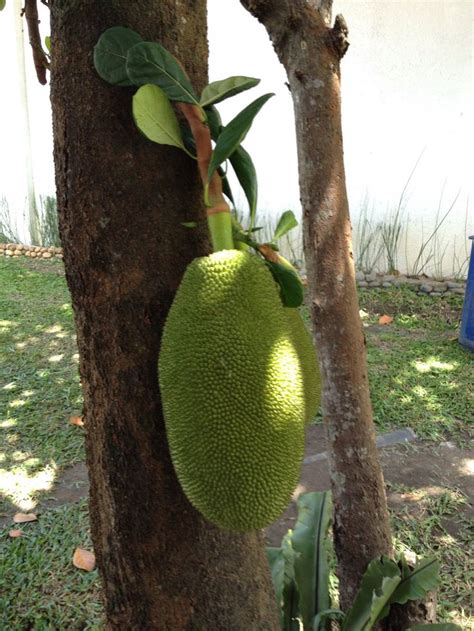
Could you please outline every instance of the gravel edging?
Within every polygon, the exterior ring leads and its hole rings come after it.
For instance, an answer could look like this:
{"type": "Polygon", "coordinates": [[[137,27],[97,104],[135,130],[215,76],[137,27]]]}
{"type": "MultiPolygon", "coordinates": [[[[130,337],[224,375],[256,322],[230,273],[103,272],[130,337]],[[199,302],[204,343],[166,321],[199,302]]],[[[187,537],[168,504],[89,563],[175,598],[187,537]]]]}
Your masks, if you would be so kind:
{"type": "MultiPolygon", "coordinates": [[[[366,273],[357,270],[355,277],[358,288],[362,290],[368,290],[404,286],[411,288],[419,294],[435,297],[453,294],[464,295],[466,282],[451,278],[439,280],[423,276],[414,276],[377,273],[375,272],[366,273]]],[[[49,259],[63,259],[63,249],[56,247],[45,247],[8,243],[0,243],[0,256],[13,257],[25,256],[30,258],[49,259]]],[[[305,270],[300,270],[301,276],[305,281],[305,270]]]]}
{"type": "Polygon", "coordinates": [[[0,243],[0,256],[13,257],[25,256],[31,258],[54,259],[63,259],[63,249],[58,247],[45,247],[8,243],[0,243]]]}

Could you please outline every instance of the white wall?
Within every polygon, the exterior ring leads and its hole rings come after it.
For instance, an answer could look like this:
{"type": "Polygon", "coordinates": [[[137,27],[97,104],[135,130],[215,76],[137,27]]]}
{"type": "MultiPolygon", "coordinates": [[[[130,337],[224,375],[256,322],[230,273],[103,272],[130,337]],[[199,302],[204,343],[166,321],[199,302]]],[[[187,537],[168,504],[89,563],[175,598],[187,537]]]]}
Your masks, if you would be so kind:
{"type": "MultiPolygon", "coordinates": [[[[434,221],[444,181],[443,213],[459,190],[458,201],[443,227],[442,244],[456,242],[460,257],[464,251],[466,200],[472,189],[473,141],[473,2],[469,0],[380,0],[376,2],[357,0],[335,0],[335,13],[342,11],[349,25],[351,46],[343,62],[343,119],[347,180],[352,214],[355,222],[363,199],[367,195],[376,220],[397,206],[401,191],[418,157],[423,153],[407,192],[405,209],[410,221],[408,248],[412,259],[421,239],[421,223],[426,238],[434,221]]],[[[275,213],[287,208],[300,209],[291,95],[285,85],[285,74],[276,57],[263,27],[245,11],[237,0],[209,0],[210,78],[214,80],[235,74],[261,77],[263,83],[220,107],[225,122],[251,100],[269,90],[277,95],[266,104],[244,144],[253,156],[259,175],[260,209],[275,213]]],[[[12,206],[22,212],[25,193],[21,133],[16,117],[18,98],[14,63],[14,55],[12,1],[0,15],[0,54],[2,59],[3,83],[0,123],[0,194],[7,195],[12,206]]],[[[29,83],[36,183],[39,194],[54,191],[48,89],[36,84],[30,54],[27,50],[30,78],[29,83]]],[[[48,34],[47,9],[40,4],[43,34],[48,34]]],[[[471,195],[467,232],[474,233],[474,218],[471,195]]],[[[445,274],[451,273],[451,253],[446,253],[445,274]]],[[[399,263],[403,269],[405,256],[403,245],[399,263]]]]}

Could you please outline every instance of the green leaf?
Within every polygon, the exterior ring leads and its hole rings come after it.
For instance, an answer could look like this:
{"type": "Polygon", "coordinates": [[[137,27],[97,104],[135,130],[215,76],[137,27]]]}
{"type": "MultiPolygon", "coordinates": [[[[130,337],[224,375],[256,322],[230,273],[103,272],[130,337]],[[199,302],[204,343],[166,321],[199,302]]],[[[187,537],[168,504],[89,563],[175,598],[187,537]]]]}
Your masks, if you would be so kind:
{"type": "Polygon", "coordinates": [[[428,557],[419,561],[412,571],[408,570],[403,572],[401,581],[390,602],[404,604],[409,600],[417,600],[421,599],[430,591],[435,590],[439,583],[439,577],[440,563],[435,557],[428,557]]]}
{"type": "Polygon", "coordinates": [[[218,173],[221,178],[222,184],[222,189],[225,196],[230,200],[233,205],[235,205],[231,188],[227,177],[224,171],[220,166],[217,170],[218,173]]]}
{"type": "Polygon", "coordinates": [[[282,302],[285,307],[295,308],[300,306],[303,302],[304,298],[304,289],[298,273],[288,260],[278,254],[278,263],[268,260],[265,261],[280,289],[280,294],[282,302]]]}
{"type": "Polygon", "coordinates": [[[170,100],[195,104],[199,104],[189,79],[176,58],[158,43],[148,42],[141,42],[129,49],[126,62],[126,67],[129,78],[135,85],[154,84],[160,87],[166,94],[170,100]]]}
{"type": "Polygon", "coordinates": [[[328,555],[327,546],[327,533],[331,523],[331,498],[329,492],[318,493],[313,492],[301,494],[298,500],[298,516],[292,538],[293,549],[297,555],[294,563],[296,584],[298,589],[300,609],[305,629],[310,629],[313,617],[322,611],[330,608],[328,555]]]}
{"type": "Polygon", "coordinates": [[[194,221],[190,221],[192,222],[182,222],[181,225],[187,228],[196,228],[198,224],[194,221]]]}
{"type": "Polygon", "coordinates": [[[289,210],[284,212],[281,216],[279,220],[273,236],[273,240],[278,240],[294,228],[298,226],[298,222],[295,217],[294,213],[289,210]]]}
{"type": "Polygon", "coordinates": [[[329,619],[337,619],[342,620],[344,617],[344,612],[338,609],[329,609],[322,611],[315,616],[312,623],[311,631],[322,631],[325,627],[322,623],[329,619]]]}
{"type": "Polygon", "coordinates": [[[223,80],[212,82],[207,86],[204,89],[201,96],[200,102],[203,107],[220,102],[232,96],[256,86],[260,81],[260,79],[242,76],[233,76],[223,80]]]}
{"type": "Polygon", "coordinates": [[[204,108],[211,134],[212,140],[216,141],[222,129],[222,121],[219,112],[215,106],[211,105],[204,108]]]}
{"type": "Polygon", "coordinates": [[[248,202],[250,211],[250,218],[249,229],[252,230],[255,219],[257,203],[258,188],[257,175],[252,159],[246,150],[240,145],[231,155],[229,159],[248,202]]]}
{"type": "Polygon", "coordinates": [[[401,580],[400,570],[396,563],[384,556],[371,561],[362,579],[360,588],[357,594],[353,605],[345,617],[342,627],[342,631],[367,631],[372,628],[376,621],[381,619],[388,614],[390,600],[401,580]]]}
{"type": "Polygon", "coordinates": [[[0,0],[0,11],[4,9],[6,4],[6,0],[0,0]]]}
{"type": "Polygon", "coordinates": [[[282,544],[280,548],[267,547],[267,552],[275,594],[280,611],[281,628],[285,631],[299,631],[299,624],[297,620],[298,610],[298,596],[294,578],[294,567],[295,553],[292,547],[291,540],[292,533],[289,531],[282,540],[282,544]]]}
{"type": "Polygon", "coordinates": [[[217,140],[215,148],[212,155],[208,170],[208,182],[210,181],[217,167],[231,156],[244,139],[251,126],[254,119],[257,114],[266,102],[274,94],[267,94],[258,98],[238,114],[221,132],[217,140]]]}
{"type": "MultiPolygon", "coordinates": [[[[49,36],[45,36],[44,42],[46,47],[49,53],[50,51],[51,53],[51,37],[49,36]]],[[[0,1],[1,3],[1,0],[0,1]]]]}
{"type": "Polygon", "coordinates": [[[93,59],[95,68],[100,77],[111,84],[122,86],[130,86],[135,84],[130,79],[126,70],[126,63],[127,53],[130,48],[143,40],[137,32],[125,27],[117,26],[108,29],[101,35],[94,49],[93,59]]]}
{"type": "Polygon", "coordinates": [[[136,93],[133,97],[132,109],[135,122],[140,131],[149,139],[156,143],[170,145],[185,149],[177,119],[174,112],[164,91],[155,85],[143,85],[136,93]]]}
{"type": "Polygon", "coordinates": [[[462,629],[459,625],[451,623],[438,623],[440,624],[435,624],[417,625],[413,627],[410,627],[409,631],[462,631],[462,629]]]}

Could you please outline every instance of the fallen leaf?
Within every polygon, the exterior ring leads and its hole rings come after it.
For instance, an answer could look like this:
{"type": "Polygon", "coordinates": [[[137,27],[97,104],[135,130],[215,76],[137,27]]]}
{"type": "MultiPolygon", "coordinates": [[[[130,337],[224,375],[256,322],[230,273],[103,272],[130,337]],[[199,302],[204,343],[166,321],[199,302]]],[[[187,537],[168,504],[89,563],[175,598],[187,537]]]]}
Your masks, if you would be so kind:
{"type": "Polygon", "coordinates": [[[89,572],[95,569],[95,555],[91,552],[81,548],[76,548],[73,557],[72,561],[74,566],[79,569],[89,572]]]}
{"type": "Polygon", "coordinates": [[[37,517],[36,514],[31,513],[27,514],[23,513],[18,513],[14,515],[13,520],[14,523],[25,523],[30,522],[37,521],[37,517]]]}
{"type": "Polygon", "coordinates": [[[81,416],[71,416],[69,420],[70,424],[73,425],[77,426],[82,427],[84,426],[83,417],[81,416]]]}
{"type": "Polygon", "coordinates": [[[378,323],[381,325],[385,325],[389,324],[393,322],[393,317],[387,315],[383,315],[379,317],[378,323]]]}
{"type": "Polygon", "coordinates": [[[21,537],[23,533],[21,530],[14,529],[9,531],[9,535],[12,539],[13,538],[21,537]]]}

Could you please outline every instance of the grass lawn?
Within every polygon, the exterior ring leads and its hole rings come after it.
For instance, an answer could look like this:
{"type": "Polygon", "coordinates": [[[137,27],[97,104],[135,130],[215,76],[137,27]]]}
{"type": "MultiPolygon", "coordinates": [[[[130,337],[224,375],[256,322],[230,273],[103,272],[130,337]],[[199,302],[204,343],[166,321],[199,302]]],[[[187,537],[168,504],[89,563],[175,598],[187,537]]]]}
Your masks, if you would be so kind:
{"type": "MultiPolygon", "coordinates": [[[[72,314],[61,262],[0,259],[0,425],[2,429],[2,446],[0,454],[0,490],[4,496],[0,511],[3,517],[34,509],[37,502],[54,493],[52,486],[64,468],[83,460],[83,430],[68,423],[69,416],[80,413],[81,400],[72,314]]],[[[409,289],[394,289],[361,292],[360,299],[368,345],[369,374],[376,422],[381,433],[405,426],[413,428],[419,437],[439,442],[448,440],[465,447],[468,440],[468,423],[473,421],[474,357],[458,345],[456,336],[463,298],[454,296],[437,299],[417,295],[409,289]],[[383,313],[395,318],[388,326],[378,325],[378,319],[383,313]]],[[[40,513],[38,522],[19,526],[25,536],[15,539],[9,538],[10,520],[0,532],[0,556],[5,559],[4,570],[0,577],[0,629],[100,629],[100,599],[96,572],[85,573],[72,567],[71,558],[76,546],[90,548],[86,503],[82,500],[40,513]]],[[[419,496],[417,516],[410,513],[393,514],[394,531],[399,546],[406,545],[421,553],[435,553],[443,560],[443,585],[440,591],[440,612],[443,619],[469,626],[468,542],[470,525],[461,511],[466,502],[462,489],[452,488],[441,497],[419,496]],[[459,526],[455,538],[445,530],[444,518],[459,513],[459,526]]]]}

